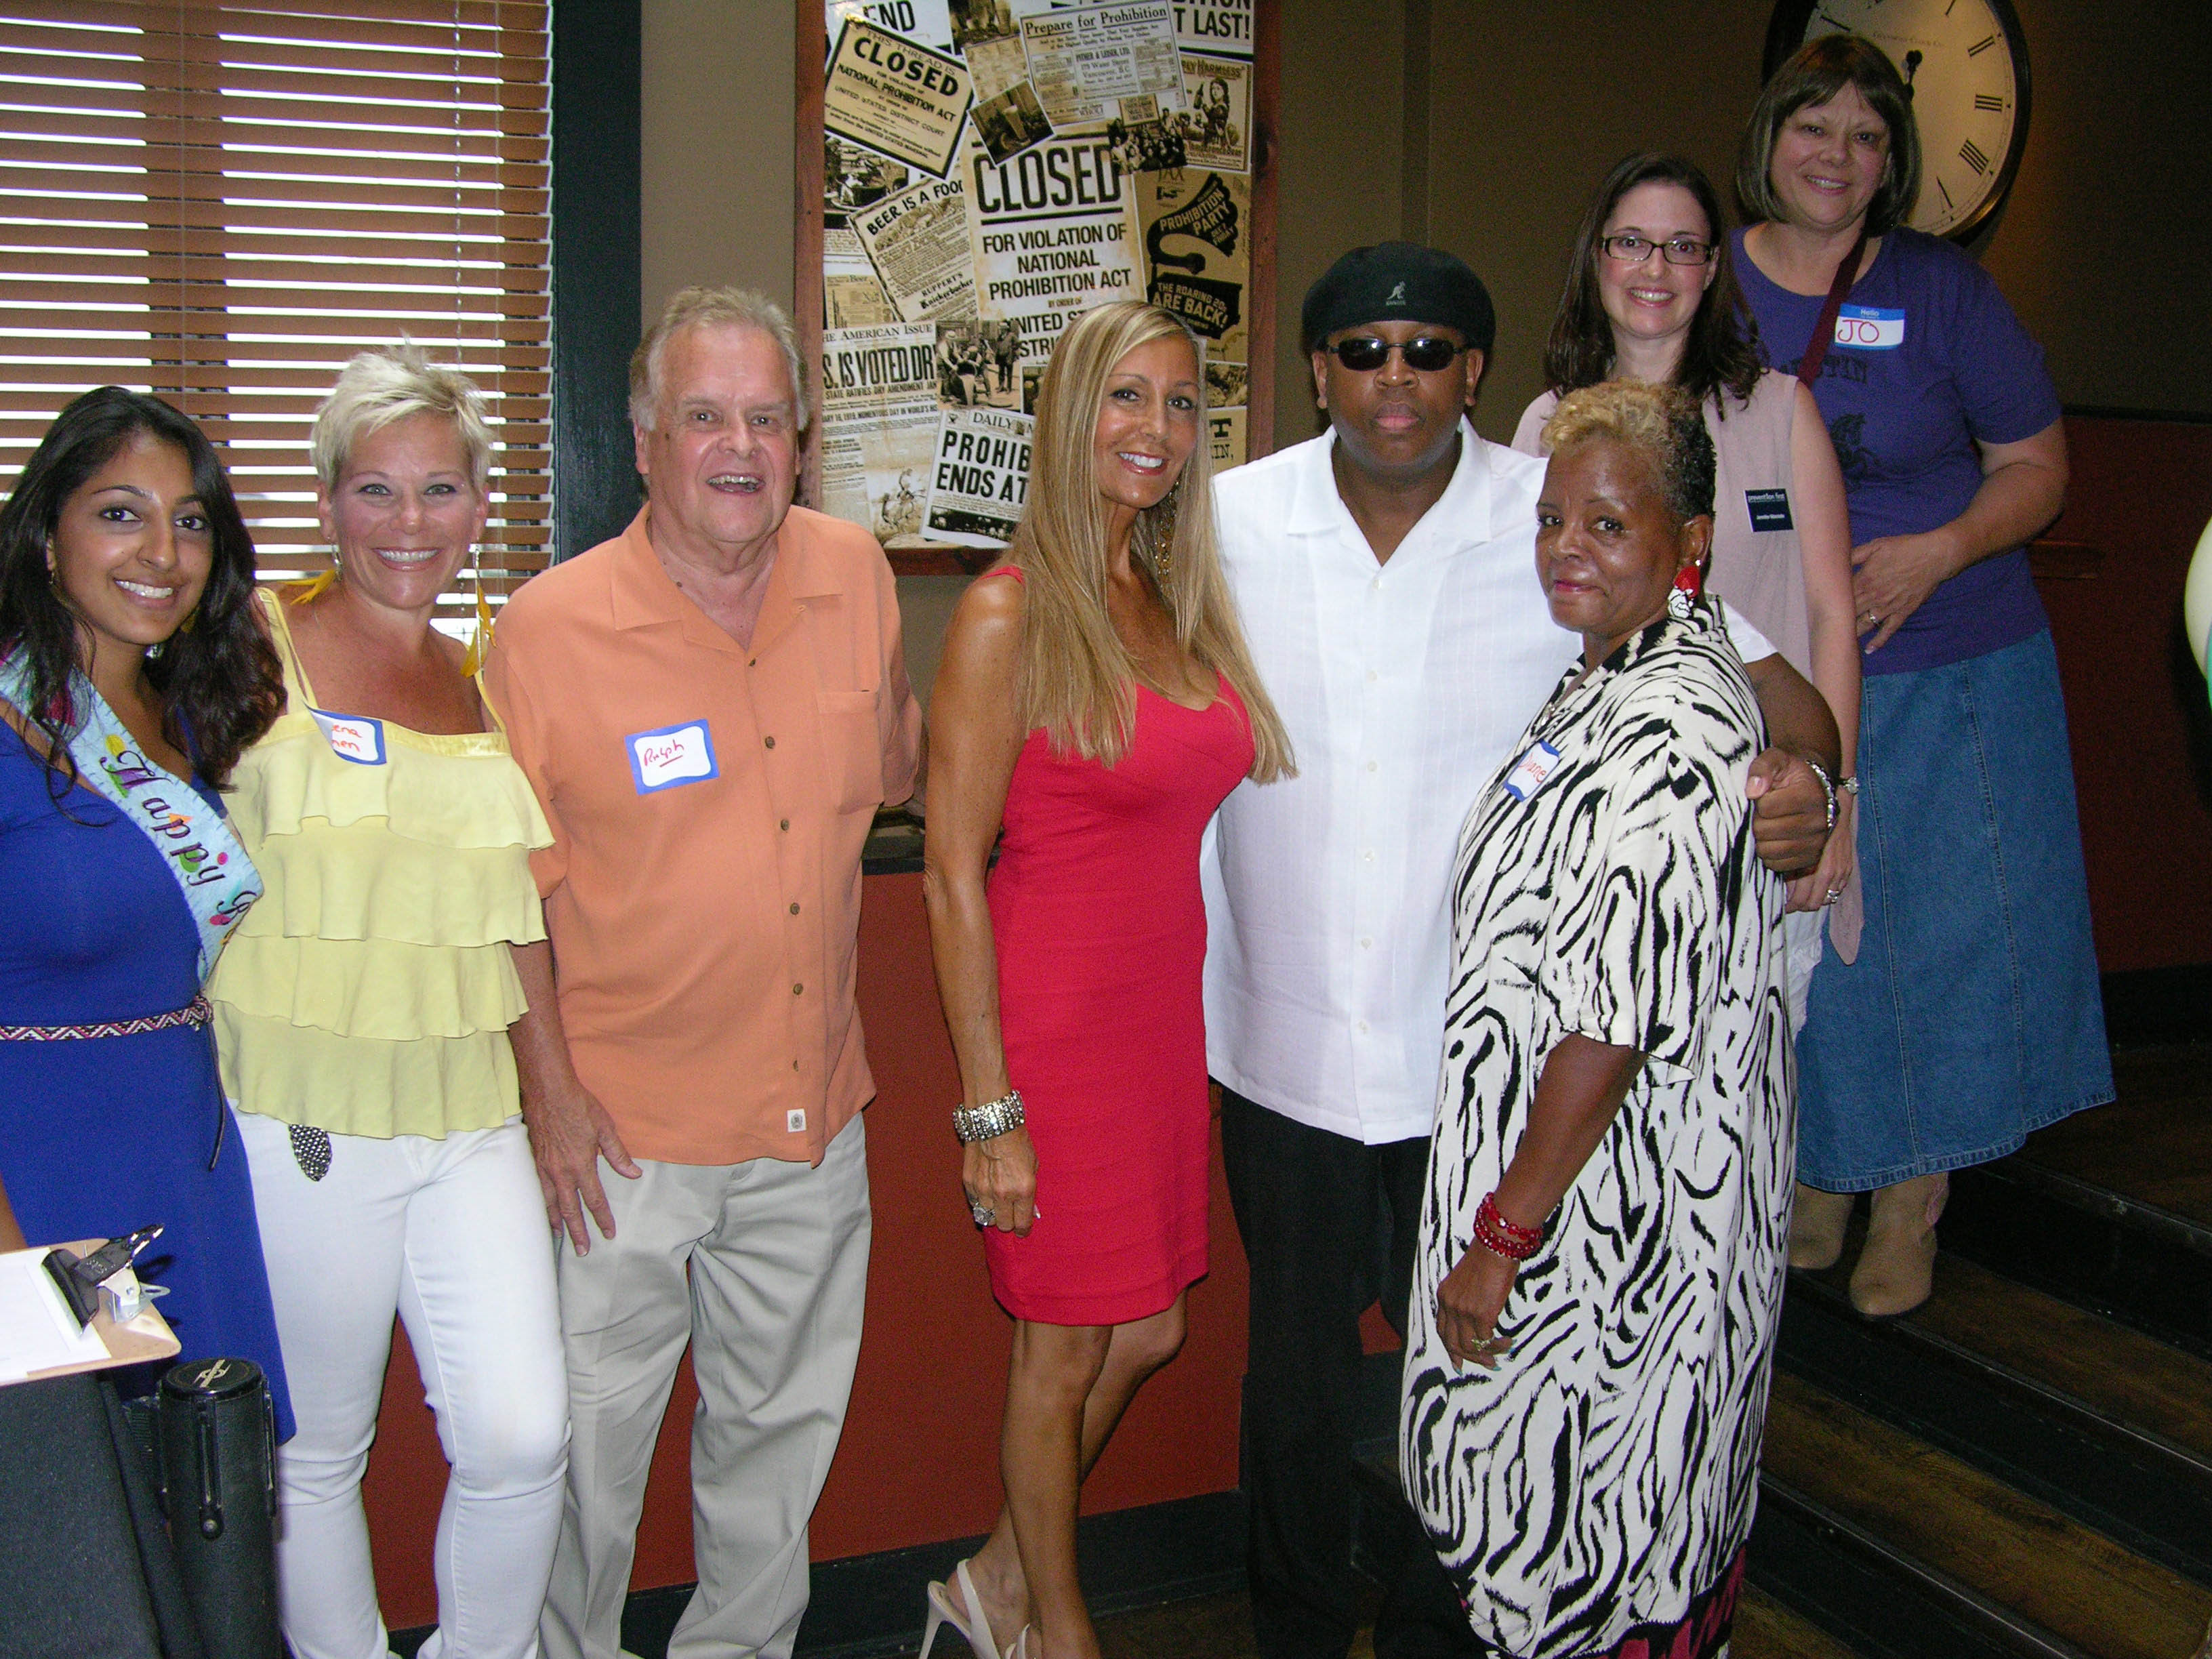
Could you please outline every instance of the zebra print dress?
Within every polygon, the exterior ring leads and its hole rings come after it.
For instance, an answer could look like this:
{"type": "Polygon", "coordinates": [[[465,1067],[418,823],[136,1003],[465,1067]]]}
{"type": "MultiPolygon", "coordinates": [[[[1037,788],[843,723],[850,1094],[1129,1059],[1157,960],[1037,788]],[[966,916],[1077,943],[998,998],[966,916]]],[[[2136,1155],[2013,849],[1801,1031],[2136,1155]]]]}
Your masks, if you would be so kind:
{"type": "Polygon", "coordinates": [[[1455,924],[1442,1079],[1405,1368],[1401,1449],[1406,1487],[1485,1644],[1516,1659],[1603,1654],[1692,1614],[1704,1629],[1749,1528],[1785,1261],[1795,1144],[1793,1078],[1780,943],[1783,885],[1756,862],[1744,784],[1763,731],[1749,684],[1720,623],[1702,607],[1686,623],[1662,617],[1577,684],[1572,667],[1464,823],[1453,885],[1455,924]],[[1438,1284],[1471,1245],[1474,1211],[1498,1183],[1522,1134],[1545,1058],[1571,1032],[1649,1055],[1613,1125],[1569,1190],[1539,1254],[1522,1266],[1497,1328],[1513,1345],[1494,1371],[1455,1364],[1437,1339],[1435,1312],[1438,1284]]]}

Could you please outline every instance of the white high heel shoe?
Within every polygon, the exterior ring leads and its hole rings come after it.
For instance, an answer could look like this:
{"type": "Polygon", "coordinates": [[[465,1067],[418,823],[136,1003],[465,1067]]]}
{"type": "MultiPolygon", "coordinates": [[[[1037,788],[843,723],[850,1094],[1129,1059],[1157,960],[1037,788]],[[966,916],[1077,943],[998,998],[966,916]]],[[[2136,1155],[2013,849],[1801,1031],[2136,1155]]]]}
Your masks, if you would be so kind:
{"type": "Polygon", "coordinates": [[[970,1576],[969,1561],[964,1559],[956,1565],[951,1584],[932,1581],[926,1590],[929,1610],[919,1659],[927,1659],[940,1626],[949,1623],[966,1639],[976,1659],[1013,1659],[1012,1651],[1002,1655],[995,1642],[970,1576]],[[960,1601],[957,1607],[953,1601],[956,1589],[960,1601]]]}

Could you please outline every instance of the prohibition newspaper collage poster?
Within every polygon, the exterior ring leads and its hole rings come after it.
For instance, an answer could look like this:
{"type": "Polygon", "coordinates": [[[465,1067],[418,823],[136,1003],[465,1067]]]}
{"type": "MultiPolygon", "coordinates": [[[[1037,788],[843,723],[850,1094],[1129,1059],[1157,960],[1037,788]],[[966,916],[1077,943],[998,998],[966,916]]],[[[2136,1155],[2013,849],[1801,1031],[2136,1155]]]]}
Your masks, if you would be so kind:
{"type": "Polygon", "coordinates": [[[1200,337],[1206,357],[1208,453],[1217,471],[1246,459],[1251,331],[1254,0],[826,0],[820,506],[868,529],[887,547],[1004,545],[1025,500],[1036,389],[1053,344],[1073,318],[1109,299],[1145,298],[1175,313],[1200,337]]]}

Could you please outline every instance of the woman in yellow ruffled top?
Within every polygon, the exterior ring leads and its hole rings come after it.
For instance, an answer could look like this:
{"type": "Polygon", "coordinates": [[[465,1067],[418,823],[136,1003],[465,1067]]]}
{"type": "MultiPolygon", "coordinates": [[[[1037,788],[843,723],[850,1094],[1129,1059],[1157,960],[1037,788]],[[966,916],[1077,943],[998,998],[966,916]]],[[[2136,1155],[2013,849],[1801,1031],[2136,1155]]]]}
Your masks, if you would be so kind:
{"type": "Polygon", "coordinates": [[[279,1594],[283,1630],[298,1659],[364,1659],[386,1652],[359,1489],[380,1399],[395,1311],[406,1326],[452,1471],[434,1546],[441,1625],[424,1655],[489,1659],[531,1655],[562,1514],[568,1426],[566,1378],[544,1208],[522,1121],[510,1027],[527,1019],[524,981],[550,987],[545,935],[526,854],[552,838],[460,645],[430,625],[486,523],[491,441],[478,390],[412,346],[356,356],[318,414],[313,436],[320,522],[337,554],[333,575],[259,595],[265,623],[283,661],[289,708],[235,769],[232,815],[268,886],[210,981],[224,1087],[239,1111],[299,1431],[280,1451],[279,1594]]]}

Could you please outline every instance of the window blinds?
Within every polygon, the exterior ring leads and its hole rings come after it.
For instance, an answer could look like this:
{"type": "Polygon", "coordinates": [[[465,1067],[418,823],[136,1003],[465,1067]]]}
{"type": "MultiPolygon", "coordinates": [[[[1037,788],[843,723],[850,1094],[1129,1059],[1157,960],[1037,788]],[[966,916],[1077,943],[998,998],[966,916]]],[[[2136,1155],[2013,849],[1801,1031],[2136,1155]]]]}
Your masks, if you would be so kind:
{"type": "Polygon", "coordinates": [[[319,570],[329,562],[316,521],[307,440],[313,410],[347,357],[367,346],[413,337],[438,362],[459,363],[488,396],[499,441],[482,572],[495,599],[547,561],[551,529],[549,5],[532,0],[0,0],[0,487],[9,487],[54,413],[80,391],[110,382],[155,392],[197,419],[223,452],[268,576],[319,570]]]}

